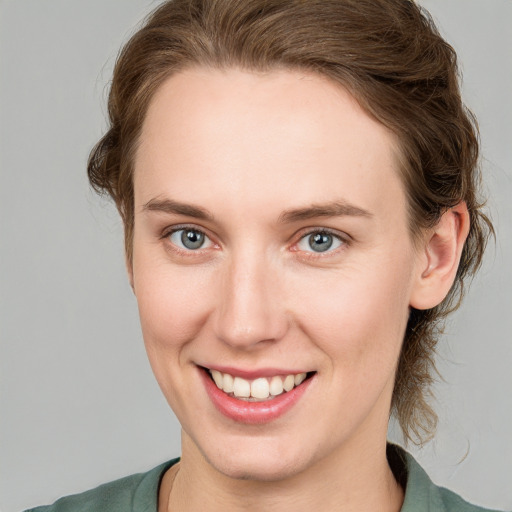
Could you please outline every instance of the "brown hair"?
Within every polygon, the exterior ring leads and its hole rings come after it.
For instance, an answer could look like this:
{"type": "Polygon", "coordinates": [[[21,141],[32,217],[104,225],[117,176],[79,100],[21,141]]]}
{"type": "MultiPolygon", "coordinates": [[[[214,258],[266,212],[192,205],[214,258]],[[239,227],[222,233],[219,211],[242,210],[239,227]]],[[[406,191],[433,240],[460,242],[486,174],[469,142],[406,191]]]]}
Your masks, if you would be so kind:
{"type": "Polygon", "coordinates": [[[263,71],[278,68],[301,69],[320,73],[346,88],[367,112],[397,135],[401,152],[401,172],[409,202],[411,233],[414,240],[426,228],[434,225],[445,210],[465,200],[470,214],[471,225],[454,285],[445,300],[432,310],[411,310],[397,371],[392,408],[407,439],[419,441],[434,431],[437,419],[427,400],[435,369],[433,357],[443,318],[459,306],[464,282],[478,269],[492,225],[482,212],[479,200],[478,139],[475,119],[461,102],[455,51],[441,37],[428,13],[410,0],[173,0],[163,4],[154,11],[121,51],[116,64],[108,102],[110,128],[90,154],[88,169],[90,182],[97,191],[109,194],[114,200],[124,222],[126,255],[131,258],[134,216],[133,177],[134,155],[148,105],[155,91],[169,75],[190,66],[231,67],[263,71]]]}

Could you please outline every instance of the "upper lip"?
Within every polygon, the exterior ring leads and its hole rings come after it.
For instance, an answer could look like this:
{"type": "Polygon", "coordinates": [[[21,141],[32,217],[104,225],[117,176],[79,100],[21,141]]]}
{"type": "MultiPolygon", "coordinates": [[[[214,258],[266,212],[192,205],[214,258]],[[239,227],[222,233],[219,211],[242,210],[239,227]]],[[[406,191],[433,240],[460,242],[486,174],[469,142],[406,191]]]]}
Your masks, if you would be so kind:
{"type": "Polygon", "coordinates": [[[290,374],[294,375],[302,373],[308,373],[308,370],[302,369],[291,369],[272,367],[268,367],[256,369],[244,369],[227,366],[211,365],[204,365],[203,367],[208,370],[216,370],[222,373],[226,373],[236,377],[240,377],[249,380],[255,379],[259,377],[271,377],[280,375],[285,376],[290,374]]]}

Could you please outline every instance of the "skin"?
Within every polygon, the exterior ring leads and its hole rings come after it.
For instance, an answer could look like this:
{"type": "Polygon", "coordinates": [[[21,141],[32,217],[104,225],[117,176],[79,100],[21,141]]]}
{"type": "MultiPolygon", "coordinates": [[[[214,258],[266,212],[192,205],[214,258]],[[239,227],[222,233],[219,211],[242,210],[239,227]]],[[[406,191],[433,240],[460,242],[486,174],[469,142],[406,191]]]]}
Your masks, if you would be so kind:
{"type": "Polygon", "coordinates": [[[437,227],[416,247],[409,236],[406,197],[397,171],[396,140],[387,129],[367,115],[344,89],[319,76],[303,72],[278,71],[262,74],[231,69],[223,71],[199,68],[180,72],[166,81],[152,99],[144,122],[135,163],[135,224],[132,262],[128,270],[138,305],[147,353],[159,385],[182,426],[182,462],[165,476],[160,491],[159,510],[336,510],[400,510],[404,493],[393,477],[385,456],[387,427],[396,366],[410,307],[431,307],[442,300],[450,288],[468,225],[464,204],[446,213],[437,227]],[[263,425],[242,425],[222,415],[209,401],[197,367],[221,365],[247,369],[276,367],[316,372],[310,386],[295,406],[278,419],[263,425]],[[170,233],[185,226],[207,234],[206,244],[197,251],[179,247],[179,234],[170,233]],[[328,230],[333,236],[333,249],[318,254],[308,243],[309,233],[328,230]],[[204,209],[212,218],[198,218],[194,210],[171,211],[169,200],[204,209]],[[343,210],[334,212],[332,206],[342,204],[343,210]],[[299,209],[303,215],[288,214],[299,209]]]}

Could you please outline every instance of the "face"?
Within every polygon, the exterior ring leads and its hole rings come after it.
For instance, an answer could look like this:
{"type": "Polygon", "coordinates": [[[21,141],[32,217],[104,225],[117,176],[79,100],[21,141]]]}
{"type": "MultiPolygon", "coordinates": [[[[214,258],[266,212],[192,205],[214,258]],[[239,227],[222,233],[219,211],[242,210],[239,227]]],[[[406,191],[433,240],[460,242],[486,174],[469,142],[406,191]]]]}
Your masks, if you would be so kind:
{"type": "Polygon", "coordinates": [[[369,117],[343,88],[313,74],[285,71],[260,74],[231,70],[191,69],[170,77],[154,95],[146,117],[135,162],[135,224],[131,275],[149,359],[162,391],[181,423],[186,446],[219,472],[232,477],[271,480],[296,474],[339,456],[360,452],[362,447],[384,446],[396,366],[408,316],[409,303],[419,265],[409,234],[405,193],[397,171],[396,140],[384,127],[369,117]]]}

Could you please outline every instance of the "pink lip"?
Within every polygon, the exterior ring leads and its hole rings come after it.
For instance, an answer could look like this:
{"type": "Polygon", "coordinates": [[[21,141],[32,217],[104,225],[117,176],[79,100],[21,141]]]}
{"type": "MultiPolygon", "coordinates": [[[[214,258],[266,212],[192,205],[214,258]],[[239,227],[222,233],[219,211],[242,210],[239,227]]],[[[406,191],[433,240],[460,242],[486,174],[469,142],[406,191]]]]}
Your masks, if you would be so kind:
{"type": "MultiPolygon", "coordinates": [[[[237,399],[229,396],[217,387],[208,374],[207,370],[199,369],[208,395],[217,410],[227,417],[237,422],[248,424],[262,424],[270,422],[278,418],[283,415],[298,402],[310,384],[314,377],[305,380],[301,385],[270,400],[261,402],[251,402],[237,399]]],[[[258,376],[263,376],[259,372],[258,376]]]]}

